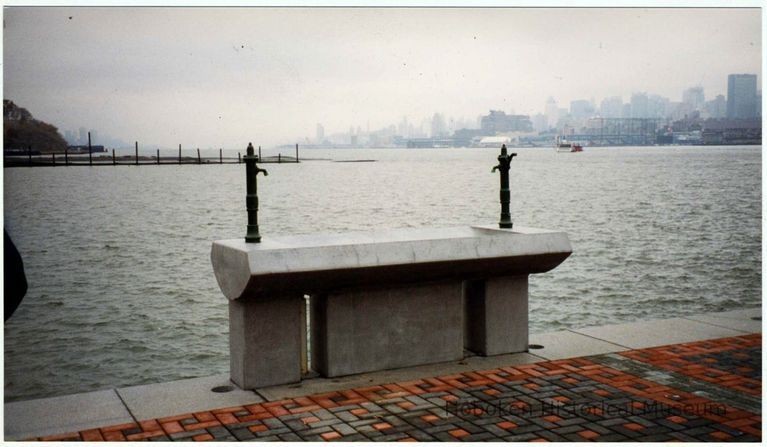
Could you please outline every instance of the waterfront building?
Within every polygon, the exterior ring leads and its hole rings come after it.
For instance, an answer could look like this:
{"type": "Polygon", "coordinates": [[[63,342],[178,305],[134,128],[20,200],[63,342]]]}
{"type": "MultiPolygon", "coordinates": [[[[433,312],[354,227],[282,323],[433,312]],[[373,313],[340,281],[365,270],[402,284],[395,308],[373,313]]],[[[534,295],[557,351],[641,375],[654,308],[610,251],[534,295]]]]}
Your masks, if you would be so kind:
{"type": "Polygon", "coordinates": [[[486,136],[481,139],[479,143],[479,147],[490,148],[496,148],[504,144],[509,145],[511,144],[513,140],[510,136],[486,136]]]}
{"type": "Polygon", "coordinates": [[[483,116],[481,122],[481,128],[483,135],[492,136],[500,132],[512,132],[516,131],[523,132],[528,132],[533,130],[532,124],[528,115],[506,115],[504,111],[490,110],[489,115],[483,116]]]}
{"type": "Polygon", "coordinates": [[[753,74],[729,74],[728,79],[727,104],[727,118],[734,119],[756,118],[757,75],[753,74]]]}

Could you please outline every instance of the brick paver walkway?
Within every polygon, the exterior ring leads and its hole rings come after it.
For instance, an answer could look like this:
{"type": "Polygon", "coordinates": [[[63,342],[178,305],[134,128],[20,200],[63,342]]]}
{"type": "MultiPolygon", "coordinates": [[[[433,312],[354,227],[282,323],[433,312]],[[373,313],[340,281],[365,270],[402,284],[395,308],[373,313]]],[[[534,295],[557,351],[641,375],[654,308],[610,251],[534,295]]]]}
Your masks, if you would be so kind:
{"type": "Polygon", "coordinates": [[[630,351],[616,354],[551,361],[360,388],[264,403],[212,410],[46,437],[38,440],[112,441],[123,440],[200,441],[512,441],[761,441],[761,333],[745,336],[630,351]]]}

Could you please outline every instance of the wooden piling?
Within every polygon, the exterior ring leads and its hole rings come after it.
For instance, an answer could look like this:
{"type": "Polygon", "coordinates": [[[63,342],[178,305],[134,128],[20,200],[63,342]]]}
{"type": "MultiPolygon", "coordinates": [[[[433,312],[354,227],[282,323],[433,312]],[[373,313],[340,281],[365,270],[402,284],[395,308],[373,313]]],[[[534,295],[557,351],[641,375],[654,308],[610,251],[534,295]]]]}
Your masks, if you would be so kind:
{"type": "Polygon", "coordinates": [[[160,152],[158,147],[157,152],[157,163],[159,166],[160,162],[160,152]]]}
{"type": "Polygon", "coordinates": [[[28,146],[28,166],[32,166],[32,161],[31,146],[28,146]]]}
{"type": "Polygon", "coordinates": [[[239,151],[238,153],[238,163],[242,163],[241,157],[241,153],[239,151]]]}
{"type": "Polygon", "coordinates": [[[299,160],[299,154],[298,145],[296,142],[295,149],[296,154],[295,159],[297,163],[299,160]]]}
{"type": "Polygon", "coordinates": [[[68,148],[65,148],[65,166],[68,166],[68,148]]]}
{"type": "Polygon", "coordinates": [[[197,148],[197,152],[198,164],[201,164],[201,161],[200,150],[201,149],[197,148]]]}
{"type": "Polygon", "coordinates": [[[261,146],[259,146],[258,149],[258,161],[261,162],[262,162],[261,150],[261,146]]]}
{"type": "Polygon", "coordinates": [[[219,160],[220,164],[223,164],[222,152],[222,148],[220,148],[219,153],[219,160]]]}
{"type": "Polygon", "coordinates": [[[91,135],[89,131],[88,134],[88,140],[89,158],[89,166],[92,166],[92,152],[91,139],[91,135]]]}
{"type": "Polygon", "coordinates": [[[113,147],[112,152],[112,162],[113,166],[115,166],[117,165],[116,158],[115,150],[113,147]]]}
{"type": "Polygon", "coordinates": [[[135,164],[137,165],[139,164],[138,151],[138,144],[136,140],[135,145],[135,164]]]}
{"type": "Polygon", "coordinates": [[[278,163],[281,163],[281,153],[278,153],[278,163]]]}
{"type": "Polygon", "coordinates": [[[178,157],[178,164],[181,164],[181,144],[179,144],[178,157]]]}
{"type": "Polygon", "coordinates": [[[56,166],[55,153],[52,153],[52,165],[55,166],[56,166]]]}

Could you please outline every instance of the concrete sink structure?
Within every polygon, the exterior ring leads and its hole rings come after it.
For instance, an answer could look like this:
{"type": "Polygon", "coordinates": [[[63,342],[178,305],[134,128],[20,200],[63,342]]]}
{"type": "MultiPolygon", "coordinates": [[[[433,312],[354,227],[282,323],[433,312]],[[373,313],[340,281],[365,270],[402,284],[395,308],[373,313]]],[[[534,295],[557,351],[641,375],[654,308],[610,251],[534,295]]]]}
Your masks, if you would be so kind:
{"type": "Polygon", "coordinates": [[[239,239],[213,242],[211,257],[218,285],[229,300],[231,379],[245,389],[299,381],[306,366],[306,319],[311,320],[311,368],[328,377],[461,359],[465,349],[485,355],[526,351],[528,342],[527,275],[549,271],[565,260],[572,250],[566,233],[530,228],[499,229],[493,225],[437,229],[413,229],[327,235],[292,236],[268,238],[254,245],[239,239]],[[306,313],[305,294],[311,297],[310,313],[306,313]]]}

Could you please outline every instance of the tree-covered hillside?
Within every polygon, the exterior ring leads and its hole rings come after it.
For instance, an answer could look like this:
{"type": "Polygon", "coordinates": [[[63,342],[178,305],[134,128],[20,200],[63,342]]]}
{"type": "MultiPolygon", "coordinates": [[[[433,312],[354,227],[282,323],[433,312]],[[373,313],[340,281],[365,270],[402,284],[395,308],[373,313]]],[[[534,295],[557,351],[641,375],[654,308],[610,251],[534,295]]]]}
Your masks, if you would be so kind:
{"type": "Polygon", "coordinates": [[[30,112],[6,99],[3,101],[4,115],[4,149],[30,149],[42,152],[62,152],[67,148],[67,143],[59,133],[57,128],[50,124],[34,119],[30,112]]]}

